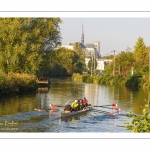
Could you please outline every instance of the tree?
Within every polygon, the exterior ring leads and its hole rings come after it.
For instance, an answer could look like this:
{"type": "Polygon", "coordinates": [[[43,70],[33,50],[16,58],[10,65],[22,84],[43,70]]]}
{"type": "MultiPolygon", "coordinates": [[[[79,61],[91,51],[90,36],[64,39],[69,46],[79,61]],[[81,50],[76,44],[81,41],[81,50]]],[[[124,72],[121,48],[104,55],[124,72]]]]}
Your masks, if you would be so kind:
{"type": "Polygon", "coordinates": [[[120,54],[116,55],[116,62],[115,60],[116,64],[115,67],[116,65],[115,71],[116,69],[119,73],[120,74],[128,74],[128,73],[131,69],[131,68],[133,65],[135,61],[134,56],[134,54],[132,52],[128,51],[124,52],[123,50],[120,54]]]}
{"type": "Polygon", "coordinates": [[[73,48],[74,51],[77,52],[77,53],[79,57],[78,62],[77,60],[77,65],[78,71],[76,72],[81,73],[86,69],[85,60],[85,56],[84,51],[81,47],[81,43],[80,42],[76,43],[78,42],[74,43],[73,48]]]}
{"type": "Polygon", "coordinates": [[[142,54],[145,49],[146,45],[144,43],[143,38],[139,37],[134,47],[134,52],[135,58],[136,60],[140,60],[142,54]]]}
{"type": "Polygon", "coordinates": [[[41,72],[38,70],[43,68],[42,67],[45,65],[42,65],[47,63],[49,58],[49,51],[54,49],[59,45],[61,44],[61,40],[59,24],[61,22],[60,18],[1,18],[0,21],[0,53],[1,55],[0,60],[0,64],[2,67],[3,71],[7,73],[10,72],[17,72],[22,73],[20,72],[36,74],[37,72],[41,72]]]}
{"type": "Polygon", "coordinates": [[[82,73],[82,66],[84,66],[84,62],[82,65],[81,61],[81,57],[80,53],[76,52],[78,51],[68,49],[66,48],[59,48],[55,50],[53,52],[53,49],[50,53],[49,62],[49,66],[48,64],[49,68],[47,70],[49,75],[52,76],[70,76],[74,73],[82,73]],[[81,62],[81,66],[79,65],[81,62]]]}

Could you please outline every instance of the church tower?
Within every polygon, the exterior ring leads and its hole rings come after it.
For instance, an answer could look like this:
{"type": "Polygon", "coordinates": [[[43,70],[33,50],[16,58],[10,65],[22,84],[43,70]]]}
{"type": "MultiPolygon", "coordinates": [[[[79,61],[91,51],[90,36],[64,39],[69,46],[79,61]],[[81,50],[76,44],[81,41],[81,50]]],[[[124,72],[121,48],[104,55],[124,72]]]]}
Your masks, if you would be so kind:
{"type": "Polygon", "coordinates": [[[84,34],[83,27],[83,23],[82,26],[82,33],[81,42],[84,46],[84,34]]]}

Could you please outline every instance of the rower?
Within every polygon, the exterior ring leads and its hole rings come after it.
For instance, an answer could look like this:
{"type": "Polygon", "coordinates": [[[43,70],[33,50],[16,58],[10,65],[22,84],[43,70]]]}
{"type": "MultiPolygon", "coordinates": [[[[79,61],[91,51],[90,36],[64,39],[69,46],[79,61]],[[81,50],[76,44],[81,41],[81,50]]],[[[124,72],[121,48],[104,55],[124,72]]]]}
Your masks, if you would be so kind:
{"type": "Polygon", "coordinates": [[[84,107],[83,100],[81,99],[79,99],[79,110],[82,110],[84,107]]]}
{"type": "Polygon", "coordinates": [[[73,111],[77,111],[78,109],[79,103],[78,105],[78,100],[76,99],[72,104],[71,106],[73,111]]]}
{"type": "Polygon", "coordinates": [[[84,107],[87,107],[88,105],[88,99],[87,101],[86,97],[83,97],[82,101],[83,99],[83,103],[84,107]]]}
{"type": "Polygon", "coordinates": [[[72,108],[70,104],[68,103],[70,102],[67,102],[65,107],[64,110],[65,113],[69,113],[72,112],[72,108]]]}

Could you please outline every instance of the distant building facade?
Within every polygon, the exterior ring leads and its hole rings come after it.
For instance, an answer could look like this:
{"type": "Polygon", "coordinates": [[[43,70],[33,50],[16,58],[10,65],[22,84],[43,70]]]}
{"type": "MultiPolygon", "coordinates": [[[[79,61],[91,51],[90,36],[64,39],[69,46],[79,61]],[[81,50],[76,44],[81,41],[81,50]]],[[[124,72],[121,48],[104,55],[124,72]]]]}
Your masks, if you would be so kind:
{"type": "MultiPolygon", "coordinates": [[[[111,60],[101,60],[100,57],[101,57],[100,52],[100,41],[96,41],[92,43],[84,43],[84,36],[83,23],[82,26],[82,32],[80,46],[82,49],[85,55],[85,63],[88,69],[88,62],[90,61],[91,57],[95,55],[95,57],[97,61],[97,68],[95,69],[102,71],[103,71],[105,67],[111,60]]],[[[80,42],[75,42],[73,43],[68,43],[67,45],[63,45],[60,47],[63,47],[73,50],[73,45],[77,43],[78,43],[80,42]]]]}
{"type": "MultiPolygon", "coordinates": [[[[82,34],[81,39],[80,46],[84,52],[84,53],[86,57],[90,57],[94,55],[94,53],[96,57],[100,57],[101,56],[100,53],[100,41],[96,41],[93,43],[86,43],[85,45],[84,40],[84,36],[83,23],[82,25],[82,34]]],[[[79,43],[80,42],[76,42],[74,43],[69,43],[66,45],[64,45],[60,46],[63,47],[73,50],[73,46],[75,43],[79,43]]]]}
{"type": "MultiPolygon", "coordinates": [[[[103,71],[104,71],[104,70],[106,66],[107,65],[113,60],[110,59],[96,59],[97,63],[97,67],[96,70],[103,71]]],[[[89,62],[91,58],[85,58],[85,62],[87,69],[88,67],[88,62],[89,62]]]]}

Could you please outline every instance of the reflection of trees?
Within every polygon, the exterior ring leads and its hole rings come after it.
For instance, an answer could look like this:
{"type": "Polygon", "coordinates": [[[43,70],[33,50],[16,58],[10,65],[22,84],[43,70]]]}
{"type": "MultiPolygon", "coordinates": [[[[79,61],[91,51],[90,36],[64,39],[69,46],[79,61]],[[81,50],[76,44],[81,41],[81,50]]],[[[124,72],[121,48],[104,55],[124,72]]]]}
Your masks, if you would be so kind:
{"type": "Polygon", "coordinates": [[[110,97],[111,100],[115,99],[115,101],[122,110],[127,111],[131,111],[136,114],[137,114],[142,112],[142,108],[139,106],[143,106],[145,104],[144,100],[147,99],[147,96],[144,95],[147,95],[145,91],[143,89],[135,90],[134,91],[130,90],[125,87],[114,87],[114,91],[113,91],[113,88],[109,90],[112,90],[111,92],[109,93],[113,92],[112,91],[114,92],[115,93],[111,95],[115,97],[110,97]]]}
{"type": "Polygon", "coordinates": [[[17,96],[9,98],[8,97],[6,98],[2,98],[4,99],[0,101],[0,116],[3,115],[7,115],[14,114],[20,112],[22,112],[33,111],[36,105],[36,101],[34,96],[32,95],[27,95],[25,96],[17,96]]]}
{"type": "Polygon", "coordinates": [[[70,78],[68,79],[60,79],[52,80],[51,78],[51,84],[50,91],[47,93],[38,93],[35,95],[16,96],[9,98],[1,98],[0,105],[0,116],[5,115],[14,114],[19,112],[23,112],[32,111],[36,108],[38,107],[44,109],[48,108],[50,103],[53,103],[57,105],[61,105],[63,106],[68,101],[72,102],[73,101],[77,98],[82,98],[80,97],[84,96],[90,101],[88,102],[95,105],[100,104],[107,104],[107,103],[111,104],[114,98],[114,102],[118,104],[118,106],[122,111],[126,111],[129,112],[130,110],[134,113],[140,113],[142,109],[139,107],[144,105],[144,100],[149,98],[148,97],[148,92],[145,91],[141,89],[133,91],[130,90],[125,87],[121,87],[103,86],[96,84],[91,84],[79,82],[72,82],[70,78]],[[114,91],[113,93],[113,89],[114,87],[114,91]]]}

